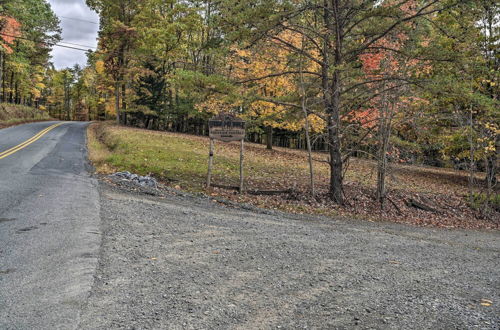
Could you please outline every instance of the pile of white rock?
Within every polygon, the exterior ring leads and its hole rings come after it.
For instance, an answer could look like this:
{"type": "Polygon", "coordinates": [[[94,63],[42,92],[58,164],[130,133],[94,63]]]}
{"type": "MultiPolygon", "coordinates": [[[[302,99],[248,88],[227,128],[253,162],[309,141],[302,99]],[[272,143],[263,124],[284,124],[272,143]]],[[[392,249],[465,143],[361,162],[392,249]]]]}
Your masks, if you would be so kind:
{"type": "Polygon", "coordinates": [[[118,178],[135,184],[140,186],[147,187],[157,188],[158,184],[157,180],[154,178],[150,176],[142,176],[125,171],[126,172],[118,172],[111,175],[111,177],[118,178]]]}

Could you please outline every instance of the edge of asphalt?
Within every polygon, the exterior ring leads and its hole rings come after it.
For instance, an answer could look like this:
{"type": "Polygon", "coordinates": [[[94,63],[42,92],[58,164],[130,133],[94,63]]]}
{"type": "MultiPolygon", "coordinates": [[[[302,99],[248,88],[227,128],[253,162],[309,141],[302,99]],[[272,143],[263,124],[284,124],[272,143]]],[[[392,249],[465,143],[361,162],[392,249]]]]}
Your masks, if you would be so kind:
{"type": "Polygon", "coordinates": [[[91,234],[92,238],[89,255],[93,256],[92,258],[88,258],[89,272],[90,279],[88,280],[87,284],[83,290],[84,298],[79,308],[75,324],[74,329],[81,329],[82,313],[87,307],[93,289],[96,283],[96,276],[99,265],[100,257],[102,253],[103,233],[102,227],[101,206],[100,200],[101,198],[100,188],[101,180],[96,176],[95,169],[89,157],[88,138],[88,126],[93,122],[88,122],[84,130],[84,143],[83,147],[84,165],[85,170],[90,180],[96,191],[98,206],[97,223],[91,234]]]}

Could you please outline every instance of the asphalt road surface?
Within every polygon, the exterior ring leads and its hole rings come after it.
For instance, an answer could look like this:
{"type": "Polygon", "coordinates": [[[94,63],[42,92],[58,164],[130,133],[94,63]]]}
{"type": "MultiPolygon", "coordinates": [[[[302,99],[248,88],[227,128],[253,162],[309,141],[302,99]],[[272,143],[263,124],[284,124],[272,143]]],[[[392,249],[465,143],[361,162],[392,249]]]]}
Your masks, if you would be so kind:
{"type": "Polygon", "coordinates": [[[81,308],[91,287],[100,243],[99,220],[99,199],[96,187],[96,180],[89,175],[86,159],[86,123],[75,123],[42,122],[18,126],[0,130],[0,329],[69,329],[77,327],[81,308]],[[43,129],[54,127],[47,132],[43,129]]]}
{"type": "Polygon", "coordinates": [[[500,236],[498,232],[430,229],[393,224],[292,215],[218,203],[207,197],[193,196],[169,190],[142,190],[128,182],[116,179],[112,184],[94,179],[88,172],[85,156],[85,123],[63,123],[37,138],[36,134],[55,123],[25,125],[0,131],[0,329],[381,329],[500,329],[500,236]],[[29,141],[20,149],[10,149],[24,141],[29,141]]]}

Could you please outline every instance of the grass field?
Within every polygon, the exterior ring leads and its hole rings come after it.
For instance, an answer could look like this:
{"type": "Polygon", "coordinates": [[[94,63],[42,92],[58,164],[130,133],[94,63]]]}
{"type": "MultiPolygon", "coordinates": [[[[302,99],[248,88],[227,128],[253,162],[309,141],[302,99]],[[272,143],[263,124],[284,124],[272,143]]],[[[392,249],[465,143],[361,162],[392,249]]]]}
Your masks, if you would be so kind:
{"type": "MultiPolygon", "coordinates": [[[[315,152],[315,178],[318,194],[313,199],[308,192],[308,165],[306,152],[281,148],[268,150],[262,145],[247,143],[245,155],[245,185],[249,191],[270,190],[291,190],[290,193],[270,196],[247,194],[241,195],[231,189],[213,188],[208,192],[204,186],[206,180],[209,138],[173,133],[151,131],[117,126],[110,123],[96,123],[89,128],[89,141],[90,157],[98,172],[105,174],[126,170],[142,175],[150,174],[166,184],[191,192],[201,192],[263,207],[299,213],[309,213],[336,216],[340,215],[377,221],[392,221],[446,227],[499,228],[495,213],[492,219],[480,219],[474,210],[467,205],[467,173],[448,169],[394,164],[389,177],[389,201],[383,211],[373,198],[376,175],[374,161],[362,159],[352,159],[346,173],[345,193],[348,204],[340,208],[327,199],[329,167],[324,161],[327,155],[315,152]],[[427,212],[408,206],[406,202],[410,198],[425,201],[435,206],[440,212],[427,212]]],[[[213,183],[237,187],[239,180],[239,143],[222,143],[216,142],[213,183]]]]}
{"type": "Polygon", "coordinates": [[[30,107],[21,105],[10,104],[6,103],[0,103],[0,128],[27,122],[37,121],[50,120],[50,117],[47,112],[30,107]]]}

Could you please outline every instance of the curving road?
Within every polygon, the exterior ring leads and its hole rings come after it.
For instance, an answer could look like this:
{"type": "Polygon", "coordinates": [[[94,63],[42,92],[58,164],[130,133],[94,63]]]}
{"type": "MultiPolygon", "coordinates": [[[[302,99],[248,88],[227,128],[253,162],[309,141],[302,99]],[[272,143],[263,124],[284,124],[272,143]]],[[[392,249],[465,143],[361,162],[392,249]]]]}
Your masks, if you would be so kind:
{"type": "Polygon", "coordinates": [[[500,329],[500,234],[496,231],[442,230],[341,219],[330,219],[219,205],[210,199],[168,190],[138,191],[138,187],[118,179],[113,184],[99,183],[88,174],[85,141],[85,123],[48,122],[26,125],[0,130],[0,329],[306,329],[500,329]]]}
{"type": "Polygon", "coordinates": [[[91,287],[100,242],[99,219],[99,196],[97,190],[97,183],[88,173],[86,157],[86,123],[66,122],[42,122],[23,125],[0,130],[0,329],[71,329],[78,325],[79,313],[91,287]]]}

